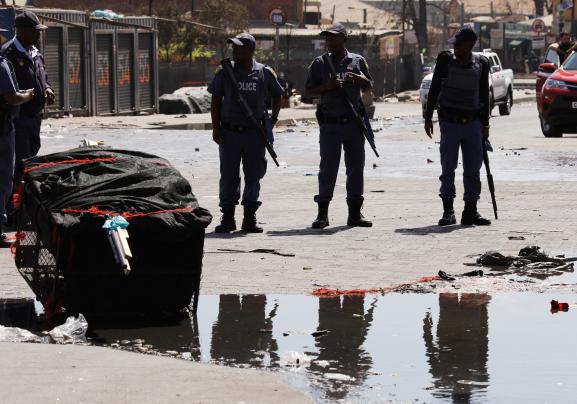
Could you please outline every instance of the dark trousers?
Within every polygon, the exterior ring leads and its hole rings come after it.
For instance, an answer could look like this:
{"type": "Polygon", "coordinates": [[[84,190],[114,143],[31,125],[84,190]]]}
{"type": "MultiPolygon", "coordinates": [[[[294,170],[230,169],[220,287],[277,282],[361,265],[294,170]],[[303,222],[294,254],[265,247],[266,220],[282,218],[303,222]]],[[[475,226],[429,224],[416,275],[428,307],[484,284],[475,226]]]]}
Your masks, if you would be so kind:
{"type": "Polygon", "coordinates": [[[11,197],[12,192],[15,156],[15,135],[14,128],[11,122],[5,122],[0,124],[0,224],[6,223],[6,207],[11,197]]]}
{"type": "Polygon", "coordinates": [[[14,124],[16,136],[15,140],[16,160],[18,162],[23,159],[36,156],[41,147],[40,136],[41,123],[42,119],[40,114],[33,116],[20,115],[14,119],[14,124]]]}
{"type": "Polygon", "coordinates": [[[347,200],[363,200],[364,184],[364,174],[365,152],[364,147],[365,139],[355,122],[350,122],[346,124],[320,124],[320,158],[321,156],[319,175],[319,194],[315,196],[314,200],[318,203],[329,203],[333,196],[341,158],[341,150],[344,149],[344,155],[347,180],[346,179],[347,200]]]}
{"type": "Polygon", "coordinates": [[[440,197],[444,199],[453,199],[456,197],[455,182],[455,171],[458,165],[459,149],[461,149],[462,153],[464,193],[464,200],[468,202],[475,202],[479,199],[481,190],[480,170],[483,163],[483,155],[482,144],[483,140],[482,129],[482,124],[478,119],[467,124],[463,124],[441,121],[440,126],[441,137],[440,148],[442,171],[440,178],[441,184],[440,193],[440,197]]]}
{"type": "Polygon", "coordinates": [[[242,161],[244,176],[244,189],[241,203],[245,206],[258,208],[262,202],[258,202],[260,191],[260,180],[264,177],[267,167],[267,161],[265,155],[265,146],[263,141],[258,133],[254,131],[238,133],[222,129],[224,143],[219,146],[220,163],[219,206],[223,208],[229,208],[238,204],[240,197],[240,186],[241,182],[240,173],[240,166],[242,161]]]}

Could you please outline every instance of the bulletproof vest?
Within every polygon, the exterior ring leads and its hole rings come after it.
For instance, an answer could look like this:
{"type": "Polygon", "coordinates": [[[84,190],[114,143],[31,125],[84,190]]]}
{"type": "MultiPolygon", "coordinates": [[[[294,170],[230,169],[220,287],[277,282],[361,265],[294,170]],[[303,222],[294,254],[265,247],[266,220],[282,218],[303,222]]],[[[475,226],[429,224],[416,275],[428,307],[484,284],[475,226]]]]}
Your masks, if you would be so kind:
{"type": "Polygon", "coordinates": [[[442,109],[446,108],[463,110],[468,111],[478,111],[481,107],[479,94],[480,80],[482,67],[479,55],[472,54],[471,63],[464,65],[459,62],[453,54],[451,58],[448,67],[448,72],[447,77],[443,79],[439,99],[439,107],[442,109]]]}
{"type": "MultiPolygon", "coordinates": [[[[238,83],[240,93],[252,110],[254,115],[257,119],[261,119],[264,113],[266,106],[266,98],[267,94],[265,80],[265,65],[255,62],[257,74],[247,76],[234,70],[235,76],[238,83]]],[[[225,98],[223,108],[223,119],[236,124],[248,123],[244,110],[236,98],[236,94],[231,88],[227,90],[227,86],[232,85],[225,74],[224,78],[225,84],[225,98]]]]}

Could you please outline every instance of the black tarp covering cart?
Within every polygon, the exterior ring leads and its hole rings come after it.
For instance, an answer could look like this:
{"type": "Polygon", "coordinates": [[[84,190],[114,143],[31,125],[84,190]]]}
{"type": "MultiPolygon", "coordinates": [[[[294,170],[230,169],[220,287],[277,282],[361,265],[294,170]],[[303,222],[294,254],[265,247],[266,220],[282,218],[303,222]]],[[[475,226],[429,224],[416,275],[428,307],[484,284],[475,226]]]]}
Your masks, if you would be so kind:
{"type": "Polygon", "coordinates": [[[94,312],[142,312],[179,310],[192,304],[196,311],[201,274],[205,229],[213,218],[207,210],[200,207],[191,190],[191,186],[169,162],[156,156],[140,152],[100,148],[82,148],[25,160],[19,170],[22,180],[14,196],[18,226],[15,254],[16,265],[41,302],[51,307],[62,306],[71,311],[94,312]],[[107,233],[103,226],[106,220],[121,215],[127,222],[128,241],[132,255],[129,274],[125,273],[115,259],[107,233]]]}

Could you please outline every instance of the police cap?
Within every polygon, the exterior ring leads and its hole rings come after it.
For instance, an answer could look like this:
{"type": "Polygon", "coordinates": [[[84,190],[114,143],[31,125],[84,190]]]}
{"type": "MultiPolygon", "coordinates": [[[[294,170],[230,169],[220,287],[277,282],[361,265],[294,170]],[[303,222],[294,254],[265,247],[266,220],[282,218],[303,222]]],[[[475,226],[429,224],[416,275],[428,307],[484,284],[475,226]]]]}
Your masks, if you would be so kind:
{"type": "Polygon", "coordinates": [[[48,27],[42,24],[37,16],[33,12],[26,10],[18,15],[15,19],[15,27],[26,27],[33,28],[37,30],[46,30],[48,27]]]}

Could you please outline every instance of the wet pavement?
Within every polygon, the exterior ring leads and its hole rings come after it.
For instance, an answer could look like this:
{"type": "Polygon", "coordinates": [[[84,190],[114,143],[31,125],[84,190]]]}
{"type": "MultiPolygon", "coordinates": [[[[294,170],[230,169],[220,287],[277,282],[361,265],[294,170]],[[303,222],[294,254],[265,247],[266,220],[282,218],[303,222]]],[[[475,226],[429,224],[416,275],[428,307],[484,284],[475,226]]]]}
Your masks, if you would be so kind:
{"type": "MultiPolygon", "coordinates": [[[[236,295],[202,296],[196,319],[185,316],[158,319],[89,321],[89,342],[119,349],[242,368],[247,367],[274,371],[296,388],[310,394],[316,401],[377,402],[571,402],[577,393],[573,378],[577,371],[577,299],[575,295],[558,295],[527,293],[476,294],[472,293],[406,294],[391,293],[384,295],[350,296],[329,298],[283,295],[236,295]],[[569,303],[569,311],[551,313],[551,299],[569,303]]],[[[20,307],[17,313],[4,310],[1,320],[20,318],[19,325],[30,312],[20,307]]]]}

